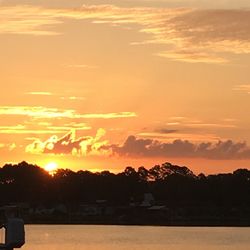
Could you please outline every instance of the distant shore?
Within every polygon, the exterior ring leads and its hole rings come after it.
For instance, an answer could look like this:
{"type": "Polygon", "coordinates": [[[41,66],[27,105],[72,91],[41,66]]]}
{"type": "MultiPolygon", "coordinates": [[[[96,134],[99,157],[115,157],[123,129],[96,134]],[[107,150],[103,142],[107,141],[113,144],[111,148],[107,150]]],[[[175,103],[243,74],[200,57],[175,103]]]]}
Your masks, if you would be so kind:
{"type": "Polygon", "coordinates": [[[42,223],[28,223],[24,225],[84,225],[95,226],[93,225],[99,226],[97,225],[104,226],[141,226],[145,227],[149,226],[158,227],[234,227],[249,228],[250,226],[250,224],[245,225],[243,224],[180,224],[182,223],[178,224],[122,224],[104,223],[63,223],[65,222],[59,223],[50,223],[48,222],[44,223],[40,222],[42,223]]]}
{"type": "Polygon", "coordinates": [[[219,174],[206,176],[203,174],[195,175],[190,169],[168,163],[157,165],[148,170],[143,167],[136,170],[128,166],[122,173],[114,174],[107,171],[99,173],[92,173],[88,171],[82,171],[74,172],[70,170],[58,170],[53,177],[42,169],[24,162],[17,165],[6,165],[0,169],[0,189],[2,209],[14,206],[18,208],[19,214],[27,224],[55,224],[114,225],[141,225],[164,226],[250,226],[250,169],[240,169],[228,174],[219,174]]]}
{"type": "Polygon", "coordinates": [[[79,221],[75,220],[71,221],[67,220],[44,220],[28,221],[24,222],[27,224],[38,225],[102,225],[137,226],[162,226],[185,227],[239,227],[250,227],[250,221],[246,219],[247,220],[241,219],[243,220],[213,220],[209,221],[201,220],[185,220],[171,221],[154,222],[149,220],[147,221],[129,220],[131,221],[120,221],[103,219],[103,220],[99,218],[100,219],[90,220],[79,221]]]}

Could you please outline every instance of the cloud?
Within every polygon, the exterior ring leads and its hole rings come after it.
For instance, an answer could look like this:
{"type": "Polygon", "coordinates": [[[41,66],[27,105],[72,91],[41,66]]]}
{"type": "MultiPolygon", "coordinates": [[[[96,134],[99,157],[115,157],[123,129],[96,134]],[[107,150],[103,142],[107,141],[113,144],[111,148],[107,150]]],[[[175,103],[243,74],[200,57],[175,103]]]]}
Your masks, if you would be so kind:
{"type": "Polygon", "coordinates": [[[33,129],[26,129],[20,130],[10,129],[6,129],[4,130],[0,130],[0,134],[53,134],[55,133],[60,134],[65,133],[66,130],[65,129],[63,130],[49,130],[33,129]]]}
{"type": "Polygon", "coordinates": [[[20,125],[8,126],[0,126],[0,131],[8,129],[13,130],[22,130],[26,128],[24,125],[18,124],[20,125]]]}
{"type": "Polygon", "coordinates": [[[165,51],[158,53],[156,53],[156,55],[177,61],[180,61],[192,63],[207,63],[224,64],[230,62],[226,59],[221,57],[217,57],[216,55],[210,53],[206,53],[198,51],[194,51],[183,49],[182,49],[178,51],[165,51]]]}
{"type": "Polygon", "coordinates": [[[249,84],[246,84],[242,85],[236,85],[233,89],[234,91],[238,91],[243,92],[249,94],[250,94],[250,85],[249,84]]]}
{"type": "Polygon", "coordinates": [[[166,125],[169,126],[176,126],[182,124],[179,122],[167,122],[166,125]]]}
{"type": "Polygon", "coordinates": [[[80,114],[75,111],[76,110],[66,109],[49,108],[45,107],[39,107],[33,106],[35,107],[23,106],[0,106],[0,115],[13,115],[26,116],[34,118],[65,118],[76,119],[80,118],[91,119],[105,119],[126,118],[135,117],[137,116],[135,112],[126,112],[106,113],[102,113],[80,114]]]}
{"type": "MultiPolygon", "coordinates": [[[[236,128],[237,126],[233,124],[225,124],[209,123],[189,123],[185,124],[186,127],[197,128],[204,128],[202,127],[206,128],[204,127],[209,128],[236,128]]],[[[232,122],[234,121],[229,121],[232,122]]]]}
{"type": "Polygon", "coordinates": [[[74,96],[70,96],[68,97],[60,97],[60,99],[65,100],[77,101],[80,100],[84,100],[87,98],[74,96]]]}
{"type": "MultiPolygon", "coordinates": [[[[137,0],[134,2],[150,3],[148,4],[156,5],[156,4],[160,5],[175,6],[183,7],[184,6],[189,6],[200,7],[205,8],[203,7],[212,8],[235,8],[233,7],[239,8],[250,7],[250,5],[249,0],[236,0],[238,1],[232,0],[219,0],[215,1],[207,0],[137,0]]],[[[131,0],[126,0],[131,2],[133,1],[131,0]]]]}
{"type": "Polygon", "coordinates": [[[35,139],[32,143],[26,146],[26,152],[36,154],[60,154],[64,155],[71,154],[77,156],[88,155],[99,154],[101,147],[108,143],[105,141],[99,141],[105,134],[105,129],[99,129],[95,137],[89,136],[76,138],[75,131],[72,131],[63,136],[64,137],[59,138],[55,135],[52,136],[44,142],[39,139],[35,139]]]}
{"type": "Polygon", "coordinates": [[[88,128],[91,129],[91,127],[90,127],[85,123],[79,122],[81,123],[77,122],[71,122],[64,125],[65,126],[76,129],[80,129],[80,130],[84,128],[88,128]]]}
{"type": "MultiPolygon", "coordinates": [[[[205,122],[201,120],[184,117],[170,117],[169,120],[171,122],[166,122],[168,123],[164,124],[171,127],[172,130],[173,126],[175,127],[185,129],[196,128],[194,129],[202,128],[206,128],[210,129],[219,128],[232,129],[237,128],[236,121],[237,123],[237,120],[232,118],[220,119],[219,121],[215,122],[205,121],[205,122]]],[[[155,132],[159,132],[161,131],[157,131],[155,132]]],[[[169,127],[165,128],[168,129],[168,128],[169,127]]]]}
{"type": "MultiPolygon", "coordinates": [[[[36,91],[38,92],[30,92],[24,93],[27,95],[42,96],[59,96],[54,94],[53,94],[50,92],[36,91]]],[[[84,97],[76,96],[70,96],[64,97],[66,96],[60,96],[60,99],[65,100],[74,100],[72,101],[80,100],[85,100],[85,98],[84,97]]]]}
{"type": "Polygon", "coordinates": [[[194,10],[169,20],[173,27],[173,34],[171,35],[173,39],[178,38],[179,40],[179,49],[172,53],[173,57],[183,55],[184,60],[198,61],[217,62],[221,63],[228,61],[223,57],[217,56],[224,52],[238,54],[250,53],[250,36],[247,31],[250,27],[250,10],[230,10],[194,10]]]}
{"type": "Polygon", "coordinates": [[[37,106],[32,107],[28,106],[0,106],[0,115],[16,115],[33,117],[38,118],[73,118],[75,115],[75,111],[73,110],[60,110],[56,108],[49,108],[37,106]]]}
{"type": "Polygon", "coordinates": [[[137,117],[137,114],[134,112],[121,112],[117,113],[111,113],[95,114],[86,114],[80,115],[79,119],[80,118],[97,119],[109,119],[118,118],[122,118],[137,117]]]}
{"type": "Polygon", "coordinates": [[[209,142],[204,142],[195,144],[187,140],[175,140],[171,142],[167,143],[161,142],[157,140],[136,138],[135,136],[129,136],[123,145],[106,145],[102,147],[102,150],[110,151],[112,155],[115,155],[127,157],[164,157],[183,158],[187,157],[192,158],[201,158],[221,160],[242,159],[250,159],[250,149],[245,142],[233,142],[232,140],[220,141],[215,143],[209,142]]]}
{"type": "Polygon", "coordinates": [[[40,96],[49,96],[54,97],[56,96],[62,100],[66,100],[75,101],[85,100],[86,99],[85,97],[77,96],[62,96],[54,94],[53,94],[50,92],[36,91],[38,92],[26,92],[25,95],[40,96]]]}
{"type": "Polygon", "coordinates": [[[4,126],[0,126],[0,134],[64,134],[68,131],[74,129],[78,131],[86,130],[90,130],[92,128],[85,123],[81,123],[71,122],[71,123],[60,126],[52,125],[54,124],[47,122],[27,121],[23,123],[26,125],[19,124],[19,125],[10,126],[12,125],[4,126]]]}
{"type": "Polygon", "coordinates": [[[90,130],[91,128],[92,127],[83,124],[82,126],[65,126],[67,125],[63,126],[50,126],[46,127],[51,131],[55,131],[53,132],[58,131],[68,131],[75,128],[76,129],[79,131],[82,130],[90,130]]]}
{"type": "Polygon", "coordinates": [[[6,147],[8,151],[12,151],[18,146],[14,143],[4,144],[5,143],[0,143],[0,149],[5,149],[6,147]]]}
{"type": "Polygon", "coordinates": [[[0,134],[42,134],[59,133],[63,133],[68,130],[63,129],[65,130],[55,128],[51,130],[39,129],[33,129],[29,128],[26,126],[19,124],[20,125],[8,126],[0,126],[0,134]]]}
{"type": "Polygon", "coordinates": [[[10,151],[12,151],[18,146],[14,143],[12,143],[8,145],[9,152],[10,151]]]}
{"type": "Polygon", "coordinates": [[[58,19],[53,17],[52,13],[47,13],[45,9],[37,7],[17,5],[18,6],[1,6],[0,9],[1,20],[0,29],[0,33],[7,34],[15,34],[38,35],[55,35],[59,33],[46,29],[45,27],[53,26],[59,24],[64,23],[58,19]]]}
{"type": "Polygon", "coordinates": [[[25,94],[30,95],[41,95],[46,96],[50,96],[53,94],[50,92],[28,92],[25,94]]]}
{"type": "Polygon", "coordinates": [[[174,133],[170,133],[152,132],[146,132],[140,133],[137,135],[144,138],[157,139],[166,141],[181,140],[189,140],[193,142],[195,141],[198,142],[207,141],[211,142],[215,142],[219,140],[219,137],[213,134],[201,133],[203,134],[193,133],[179,133],[178,131],[174,133]]]}
{"type": "Polygon", "coordinates": [[[127,25],[134,27],[139,25],[139,31],[151,35],[150,40],[134,42],[133,44],[161,44],[165,45],[165,49],[156,53],[156,55],[178,61],[187,62],[216,63],[223,64],[229,61],[228,55],[233,54],[250,54],[250,9],[223,9],[219,10],[213,9],[194,9],[188,8],[184,9],[152,8],[122,8],[111,5],[84,5],[80,8],[76,9],[57,9],[41,8],[33,6],[20,6],[0,6],[0,12],[1,16],[0,33],[5,34],[49,35],[59,35],[59,33],[51,28],[68,20],[92,20],[93,23],[105,23],[118,26],[127,25]]]}
{"type": "Polygon", "coordinates": [[[178,132],[178,130],[169,129],[163,128],[159,129],[156,129],[155,133],[156,132],[164,134],[169,134],[178,132]]]}

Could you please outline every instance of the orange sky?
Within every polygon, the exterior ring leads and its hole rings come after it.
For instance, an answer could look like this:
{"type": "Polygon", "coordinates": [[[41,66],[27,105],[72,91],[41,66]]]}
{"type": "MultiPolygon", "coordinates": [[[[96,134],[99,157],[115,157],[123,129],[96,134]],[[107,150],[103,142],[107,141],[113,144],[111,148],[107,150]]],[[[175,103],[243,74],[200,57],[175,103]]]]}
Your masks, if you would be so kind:
{"type": "Polygon", "coordinates": [[[69,1],[63,0],[46,1],[30,0],[1,0],[0,5],[0,73],[1,77],[0,108],[0,138],[1,166],[7,162],[18,162],[23,160],[43,166],[50,162],[56,162],[61,168],[121,171],[126,165],[150,167],[167,161],[188,166],[196,172],[214,173],[232,171],[237,168],[250,168],[250,142],[248,109],[250,102],[250,78],[249,74],[250,56],[250,2],[246,0],[211,1],[181,0],[135,0],[105,0],[86,1],[74,0],[69,1]]]}

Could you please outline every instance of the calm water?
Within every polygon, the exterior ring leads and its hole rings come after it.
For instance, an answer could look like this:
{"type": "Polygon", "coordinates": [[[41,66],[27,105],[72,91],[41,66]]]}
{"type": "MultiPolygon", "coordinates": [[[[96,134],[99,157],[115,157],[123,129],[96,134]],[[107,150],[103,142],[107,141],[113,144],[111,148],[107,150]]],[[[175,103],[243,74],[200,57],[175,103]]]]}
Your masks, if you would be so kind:
{"type": "Polygon", "coordinates": [[[229,250],[233,249],[242,250],[250,249],[250,228],[223,228],[171,227],[151,227],[129,226],[78,226],[72,225],[68,226],[46,225],[31,225],[26,227],[26,245],[21,249],[26,250],[126,250],[200,250],[229,250]]]}

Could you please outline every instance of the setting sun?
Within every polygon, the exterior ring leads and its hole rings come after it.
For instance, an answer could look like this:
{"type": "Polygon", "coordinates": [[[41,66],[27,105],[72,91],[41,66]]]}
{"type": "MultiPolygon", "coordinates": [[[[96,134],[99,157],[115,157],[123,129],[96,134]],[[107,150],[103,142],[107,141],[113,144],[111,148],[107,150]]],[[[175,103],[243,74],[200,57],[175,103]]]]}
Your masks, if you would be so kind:
{"type": "Polygon", "coordinates": [[[44,169],[51,174],[52,174],[57,170],[58,166],[58,164],[54,162],[50,162],[44,166],[44,169]]]}

